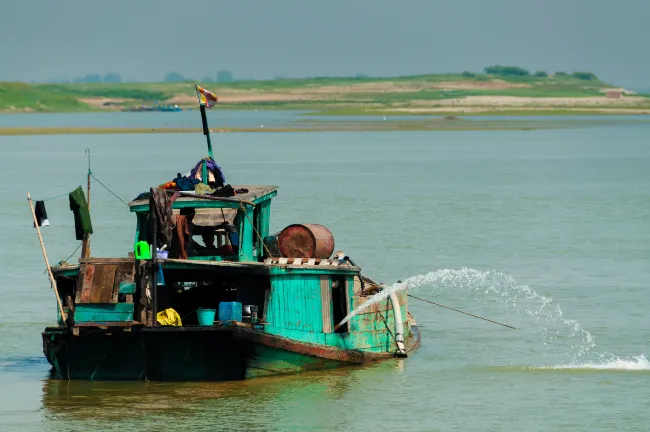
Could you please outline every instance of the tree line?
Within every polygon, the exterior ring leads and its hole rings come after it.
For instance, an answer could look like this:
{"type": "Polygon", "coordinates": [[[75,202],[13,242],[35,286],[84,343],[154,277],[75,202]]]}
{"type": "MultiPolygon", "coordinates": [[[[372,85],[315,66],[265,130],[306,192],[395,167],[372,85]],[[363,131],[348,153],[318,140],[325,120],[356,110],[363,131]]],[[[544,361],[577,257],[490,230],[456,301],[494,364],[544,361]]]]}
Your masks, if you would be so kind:
{"type": "MultiPolygon", "coordinates": [[[[58,84],[77,83],[119,83],[123,82],[121,74],[110,72],[103,75],[96,73],[90,73],[83,76],[77,77],[70,80],[66,79],[52,80],[48,83],[58,84]]],[[[230,70],[221,70],[217,72],[215,77],[206,76],[200,81],[205,82],[230,82],[235,80],[230,70]]],[[[193,79],[184,76],[177,72],[169,72],[164,75],[164,82],[174,82],[193,81],[193,79]]]]}
{"type": "MultiPolygon", "coordinates": [[[[528,70],[524,68],[516,66],[506,66],[498,65],[486,66],[484,69],[485,74],[502,77],[525,77],[532,76],[542,78],[550,76],[547,72],[540,70],[532,73],[528,70]]],[[[96,73],[90,73],[72,80],[54,80],[49,82],[58,84],[65,83],[123,83],[121,74],[110,72],[103,75],[96,73]]],[[[231,71],[223,69],[217,72],[215,76],[206,76],[202,78],[200,82],[205,83],[217,82],[224,83],[236,81],[231,71]]],[[[569,74],[565,72],[559,71],[552,74],[555,76],[571,76],[578,79],[588,81],[594,81],[598,80],[597,76],[592,72],[580,71],[569,74]]],[[[185,76],[178,72],[173,71],[165,74],[163,78],[163,82],[180,82],[195,81],[194,79],[185,76]]],[[[475,77],[478,74],[468,71],[464,71],[461,75],[467,78],[475,77]]],[[[360,73],[353,77],[359,80],[370,79],[368,75],[360,73]]],[[[284,79],[284,76],[277,76],[276,79],[284,79]]]]}
{"type": "MultiPolygon", "coordinates": [[[[234,78],[232,72],[228,70],[221,70],[216,73],[216,77],[206,76],[200,81],[206,83],[211,82],[230,82],[234,81],[234,78]]],[[[193,81],[193,79],[185,76],[177,72],[170,72],[164,75],[164,82],[176,82],[193,81]]]]}
{"type": "MultiPolygon", "coordinates": [[[[491,65],[484,68],[485,73],[489,75],[493,75],[505,77],[523,77],[527,76],[544,77],[549,77],[548,73],[542,70],[532,73],[526,69],[515,66],[491,65]]],[[[581,80],[594,81],[599,79],[597,77],[593,72],[579,71],[569,74],[573,77],[581,80]]],[[[559,71],[554,73],[554,76],[570,76],[565,72],[559,71]]],[[[465,71],[463,75],[469,74],[473,76],[472,72],[465,71]]]]}

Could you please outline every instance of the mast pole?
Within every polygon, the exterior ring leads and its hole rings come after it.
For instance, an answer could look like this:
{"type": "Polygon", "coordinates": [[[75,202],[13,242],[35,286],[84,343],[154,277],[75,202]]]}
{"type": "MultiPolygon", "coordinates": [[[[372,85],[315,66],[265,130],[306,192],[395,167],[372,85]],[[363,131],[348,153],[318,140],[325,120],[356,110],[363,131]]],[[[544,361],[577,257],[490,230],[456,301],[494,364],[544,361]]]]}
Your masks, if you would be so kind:
{"type": "MultiPolygon", "coordinates": [[[[88,156],[88,162],[87,185],[87,202],[88,210],[90,213],[90,181],[92,173],[90,166],[90,151],[88,148],[84,151],[88,156]]],[[[86,233],[85,232],[83,240],[81,255],[82,258],[90,258],[90,234],[86,233]]]]}
{"type": "Polygon", "coordinates": [[[202,121],[203,132],[206,137],[207,144],[208,148],[208,154],[210,158],[214,159],[213,155],[213,151],[211,141],[210,134],[208,126],[206,112],[206,108],[204,104],[200,104],[200,109],[202,121]]]}
{"type": "Polygon", "coordinates": [[[50,266],[39,225],[32,202],[31,194],[27,193],[27,197],[37,233],[50,280],[52,287],[54,291],[57,302],[62,319],[64,327],[67,327],[66,321],[67,317],[64,311],[58,291],[56,281],[54,277],[50,266]]]}
{"type": "Polygon", "coordinates": [[[199,100],[199,104],[202,122],[202,126],[203,132],[206,137],[207,144],[208,148],[208,154],[210,158],[214,159],[212,147],[208,125],[207,120],[206,111],[206,107],[204,102],[204,98],[200,95],[199,89],[197,84],[195,84],[195,89],[197,93],[197,96],[199,100]]]}

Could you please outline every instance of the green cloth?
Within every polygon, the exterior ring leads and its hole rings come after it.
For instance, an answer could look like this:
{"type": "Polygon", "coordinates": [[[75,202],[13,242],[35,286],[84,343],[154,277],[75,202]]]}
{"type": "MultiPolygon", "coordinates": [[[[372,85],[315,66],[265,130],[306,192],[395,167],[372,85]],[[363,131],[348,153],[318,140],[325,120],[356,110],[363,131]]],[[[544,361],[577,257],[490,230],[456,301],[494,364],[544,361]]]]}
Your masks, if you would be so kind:
{"type": "Polygon", "coordinates": [[[70,209],[74,214],[76,238],[78,240],[83,240],[85,234],[92,234],[93,232],[90,215],[88,209],[88,205],[82,189],[80,185],[78,188],[69,194],[70,209]]]}
{"type": "Polygon", "coordinates": [[[195,186],[195,193],[198,195],[208,195],[214,192],[216,190],[203,183],[200,183],[195,186]]]}

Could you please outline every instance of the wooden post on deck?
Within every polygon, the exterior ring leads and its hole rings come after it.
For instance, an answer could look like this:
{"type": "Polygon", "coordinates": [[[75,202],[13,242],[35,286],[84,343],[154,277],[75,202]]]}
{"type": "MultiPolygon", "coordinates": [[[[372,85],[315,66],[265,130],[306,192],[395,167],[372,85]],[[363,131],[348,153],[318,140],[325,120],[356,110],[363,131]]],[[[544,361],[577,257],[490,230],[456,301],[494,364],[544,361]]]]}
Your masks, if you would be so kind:
{"type": "Polygon", "coordinates": [[[152,284],[151,292],[152,298],[152,307],[153,311],[152,316],[152,327],[156,327],[157,323],[157,269],[157,239],[158,223],[156,213],[154,210],[153,188],[150,188],[150,199],[149,208],[153,233],[152,259],[151,263],[152,269],[152,278],[151,276],[152,284]]]}
{"type": "Polygon", "coordinates": [[[39,225],[32,202],[31,196],[27,192],[27,197],[37,233],[47,269],[48,274],[51,282],[52,287],[55,293],[56,298],[59,309],[63,322],[63,326],[67,327],[66,321],[67,317],[63,309],[62,303],[58,291],[56,281],[51,270],[51,269],[47,255],[39,225]]]}

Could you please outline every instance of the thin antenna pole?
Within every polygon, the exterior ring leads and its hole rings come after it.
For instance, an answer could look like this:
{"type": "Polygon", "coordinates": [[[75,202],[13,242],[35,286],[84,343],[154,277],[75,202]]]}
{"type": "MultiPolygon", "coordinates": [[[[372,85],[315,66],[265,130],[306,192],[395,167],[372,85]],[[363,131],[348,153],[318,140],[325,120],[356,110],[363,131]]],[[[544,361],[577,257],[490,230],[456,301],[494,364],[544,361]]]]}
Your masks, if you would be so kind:
{"type": "MultiPolygon", "coordinates": [[[[88,156],[88,162],[87,185],[87,200],[88,212],[90,212],[90,182],[92,173],[91,169],[90,160],[90,151],[88,147],[85,152],[88,156]]],[[[90,234],[85,233],[83,239],[81,257],[84,258],[90,258],[90,234]]]]}
{"type": "Polygon", "coordinates": [[[52,287],[54,291],[57,302],[62,319],[64,327],[67,327],[66,323],[67,317],[64,311],[58,291],[56,281],[51,270],[51,269],[47,255],[39,225],[32,202],[32,199],[29,193],[27,193],[27,197],[37,233],[48,273],[52,287]]]}

